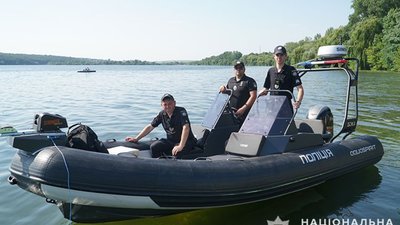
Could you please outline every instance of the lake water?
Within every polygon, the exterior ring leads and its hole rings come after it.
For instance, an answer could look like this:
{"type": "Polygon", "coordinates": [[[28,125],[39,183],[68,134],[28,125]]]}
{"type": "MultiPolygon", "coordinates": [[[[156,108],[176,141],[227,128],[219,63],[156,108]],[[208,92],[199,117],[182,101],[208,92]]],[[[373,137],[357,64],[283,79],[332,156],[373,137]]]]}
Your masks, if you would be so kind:
{"type": "MultiPolygon", "coordinates": [[[[34,114],[40,112],[57,113],[67,118],[70,125],[81,122],[93,128],[102,140],[113,138],[121,140],[128,135],[135,134],[148,124],[160,109],[160,97],[167,91],[175,97],[178,106],[184,106],[188,112],[192,123],[201,123],[203,117],[216,95],[219,86],[226,83],[229,77],[233,76],[232,67],[214,66],[92,66],[98,72],[87,74],[76,73],[83,67],[75,66],[0,66],[0,125],[12,125],[19,130],[30,129],[34,114]]],[[[400,128],[400,74],[368,72],[361,72],[359,84],[359,102],[360,116],[356,135],[366,134],[376,136],[382,141],[385,151],[383,159],[376,165],[357,172],[327,182],[314,188],[271,200],[245,205],[213,209],[201,210],[165,217],[135,220],[106,224],[229,224],[266,225],[268,220],[274,220],[277,216],[290,221],[290,225],[301,224],[302,219],[330,219],[350,219],[350,223],[355,218],[360,225],[362,219],[371,219],[375,222],[379,219],[391,220],[394,224],[400,224],[400,162],[399,146],[400,128]]],[[[70,224],[64,219],[56,206],[45,203],[44,199],[8,184],[7,180],[9,164],[16,151],[6,143],[6,138],[0,138],[0,224],[70,224]]],[[[343,106],[345,77],[334,73],[316,75],[307,75],[302,79],[305,90],[305,98],[296,118],[305,118],[308,108],[315,104],[328,105],[335,115],[335,130],[339,127],[343,106]]],[[[260,88],[264,82],[266,67],[248,67],[246,73],[257,81],[260,88]]],[[[158,128],[148,137],[159,137],[164,135],[162,128],[158,128]]]]}

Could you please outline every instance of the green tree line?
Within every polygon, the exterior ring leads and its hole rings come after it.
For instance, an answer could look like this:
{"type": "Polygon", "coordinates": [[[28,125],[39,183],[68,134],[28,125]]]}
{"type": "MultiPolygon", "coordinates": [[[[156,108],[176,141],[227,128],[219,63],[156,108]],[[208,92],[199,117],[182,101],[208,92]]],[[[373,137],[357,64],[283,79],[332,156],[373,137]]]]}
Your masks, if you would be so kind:
{"type": "Polygon", "coordinates": [[[0,53],[0,65],[155,65],[159,63],[138,60],[134,60],[118,61],[108,59],[108,60],[95,59],[83,58],[79,58],[59,56],[45,55],[20,54],[19,54],[0,53]]]}
{"type": "MultiPolygon", "coordinates": [[[[313,37],[307,37],[297,42],[291,42],[284,44],[288,52],[289,59],[288,63],[293,64],[312,59],[317,58],[317,52],[319,47],[325,45],[333,45],[342,44],[346,46],[348,50],[348,57],[354,57],[360,59],[360,68],[366,70],[379,70],[400,71],[400,0],[353,0],[352,5],[354,13],[349,16],[349,21],[347,25],[336,28],[329,28],[324,35],[317,34],[313,37]]],[[[232,65],[235,60],[243,60],[247,65],[265,65],[270,66],[274,64],[271,52],[267,52],[256,54],[243,55],[239,52],[226,52],[220,55],[207,58],[193,63],[194,64],[225,65],[232,65]]]]}
{"type": "MultiPolygon", "coordinates": [[[[312,59],[317,58],[317,51],[320,46],[342,44],[346,46],[348,50],[348,57],[354,57],[360,59],[360,68],[366,70],[377,70],[400,71],[400,0],[353,0],[351,7],[355,10],[349,17],[348,24],[337,28],[328,28],[324,35],[317,34],[313,37],[307,37],[302,40],[295,42],[291,42],[284,44],[288,52],[289,59],[288,63],[293,64],[312,59]]],[[[205,58],[199,61],[185,62],[179,62],[175,61],[166,63],[160,63],[135,60],[120,61],[79,58],[57,56],[16,54],[0,53],[0,65],[19,65],[23,64],[34,65],[96,65],[101,64],[132,65],[182,64],[207,65],[232,65],[235,61],[239,60],[243,61],[246,65],[269,66],[274,64],[272,52],[265,52],[257,54],[253,53],[245,55],[238,51],[228,51],[218,55],[205,58]]]]}

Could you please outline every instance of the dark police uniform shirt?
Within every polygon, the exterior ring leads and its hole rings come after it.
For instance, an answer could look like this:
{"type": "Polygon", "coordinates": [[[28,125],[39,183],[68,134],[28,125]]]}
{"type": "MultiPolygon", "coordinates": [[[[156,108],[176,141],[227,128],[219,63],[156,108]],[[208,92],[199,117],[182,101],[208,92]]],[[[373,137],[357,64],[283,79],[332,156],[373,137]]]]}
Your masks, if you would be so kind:
{"type": "Polygon", "coordinates": [[[256,90],[257,90],[257,86],[256,81],[252,78],[245,75],[238,81],[237,82],[236,77],[233,77],[228,80],[227,88],[233,90],[232,95],[230,99],[230,106],[236,109],[238,109],[242,107],[247,101],[250,96],[250,92],[256,90]]]}
{"type": "MultiPolygon", "coordinates": [[[[280,73],[275,66],[269,69],[264,83],[264,88],[271,90],[288,90],[292,92],[293,93],[293,88],[302,84],[300,77],[297,70],[292,66],[290,66],[285,64],[280,73]]],[[[286,95],[290,100],[292,97],[289,93],[279,92],[271,92],[271,95],[286,95]]]]}
{"type": "MultiPolygon", "coordinates": [[[[186,112],[185,108],[176,106],[170,119],[167,114],[167,113],[162,110],[159,113],[153,120],[150,124],[154,127],[157,127],[161,123],[163,127],[166,132],[167,136],[167,140],[171,141],[175,143],[179,143],[181,139],[182,132],[184,124],[189,124],[190,127],[190,123],[187,112],[186,112]]],[[[190,128],[190,131],[187,142],[192,141],[194,141],[194,136],[190,128]]]]}

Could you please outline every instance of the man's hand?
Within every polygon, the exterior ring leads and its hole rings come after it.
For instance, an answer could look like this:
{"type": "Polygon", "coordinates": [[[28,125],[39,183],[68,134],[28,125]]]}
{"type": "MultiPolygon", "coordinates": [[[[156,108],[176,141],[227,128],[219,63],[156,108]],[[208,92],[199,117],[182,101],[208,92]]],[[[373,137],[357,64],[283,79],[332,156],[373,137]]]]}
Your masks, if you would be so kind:
{"type": "Polygon", "coordinates": [[[295,101],[297,102],[293,102],[293,105],[294,109],[298,109],[300,107],[301,103],[301,101],[295,101]]]}
{"type": "Polygon", "coordinates": [[[264,88],[259,92],[258,96],[263,96],[268,94],[268,90],[264,88]]]}
{"type": "Polygon", "coordinates": [[[245,105],[243,106],[236,111],[235,114],[238,118],[241,118],[246,111],[247,107],[247,105],[245,105]]]}
{"type": "Polygon", "coordinates": [[[138,139],[137,138],[128,136],[128,137],[125,138],[125,141],[130,142],[137,143],[138,141],[138,139]]]}
{"type": "Polygon", "coordinates": [[[175,156],[179,153],[178,152],[182,151],[183,149],[184,148],[179,145],[176,145],[172,150],[172,155],[175,156]]]}

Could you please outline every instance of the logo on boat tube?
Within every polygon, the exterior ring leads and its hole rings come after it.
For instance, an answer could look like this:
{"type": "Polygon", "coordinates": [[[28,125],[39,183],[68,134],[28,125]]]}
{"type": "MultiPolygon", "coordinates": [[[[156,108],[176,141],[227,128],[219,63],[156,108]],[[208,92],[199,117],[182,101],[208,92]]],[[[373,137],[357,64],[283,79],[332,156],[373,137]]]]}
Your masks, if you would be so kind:
{"type": "Polygon", "coordinates": [[[366,153],[370,151],[376,150],[376,145],[369,145],[371,146],[366,146],[361,148],[350,151],[350,156],[355,156],[357,155],[366,153]]]}
{"type": "Polygon", "coordinates": [[[308,154],[300,155],[299,156],[302,161],[303,164],[306,164],[315,162],[320,160],[324,160],[334,156],[334,155],[330,149],[325,149],[323,150],[322,150],[314,152],[308,154]]]}

